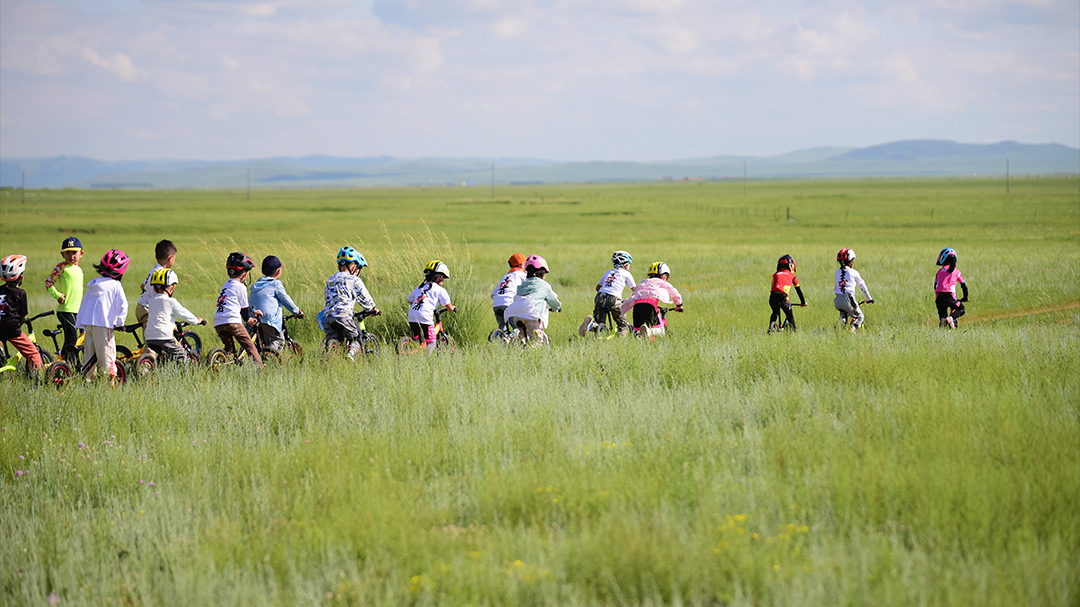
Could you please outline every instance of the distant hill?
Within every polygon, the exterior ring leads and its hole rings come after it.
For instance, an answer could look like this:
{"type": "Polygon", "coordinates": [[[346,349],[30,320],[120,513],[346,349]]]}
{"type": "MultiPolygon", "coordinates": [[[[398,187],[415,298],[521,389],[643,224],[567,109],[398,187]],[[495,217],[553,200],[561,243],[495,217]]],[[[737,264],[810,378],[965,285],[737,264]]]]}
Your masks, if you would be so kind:
{"type": "Polygon", "coordinates": [[[181,189],[246,188],[249,176],[253,188],[488,184],[493,174],[497,184],[586,182],[643,180],[743,178],[744,165],[749,178],[831,177],[1004,174],[1007,159],[1012,174],[1080,174],[1080,150],[1057,144],[1026,144],[1009,141],[992,144],[970,144],[939,140],[909,140],[860,148],[822,147],[763,157],[721,156],[650,162],[567,162],[530,158],[399,158],[388,156],[353,158],[320,155],[227,161],[152,160],[111,162],[76,156],[28,159],[0,159],[0,187],[20,187],[24,170],[27,188],[142,188],[181,189]]]}

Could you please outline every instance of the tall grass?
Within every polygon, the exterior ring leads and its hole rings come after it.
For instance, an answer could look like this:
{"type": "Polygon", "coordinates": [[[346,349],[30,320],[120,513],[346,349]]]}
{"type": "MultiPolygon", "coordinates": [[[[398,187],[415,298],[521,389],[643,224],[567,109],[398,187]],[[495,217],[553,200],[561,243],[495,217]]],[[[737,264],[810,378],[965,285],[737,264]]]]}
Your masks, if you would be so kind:
{"type": "MultiPolygon", "coordinates": [[[[404,328],[403,300],[431,257],[451,264],[450,294],[463,310],[447,322],[464,347],[450,357],[383,357],[357,364],[317,356],[319,334],[307,320],[294,327],[309,353],[300,365],[272,373],[239,367],[219,374],[163,368],[148,382],[117,389],[79,384],[66,394],[4,377],[0,404],[0,596],[9,604],[155,604],[781,604],[1074,605],[1080,595],[1080,357],[1078,264],[1076,186],[1040,189],[1038,221],[992,197],[979,183],[777,184],[746,208],[733,193],[703,188],[608,187],[552,188],[493,206],[432,191],[294,192],[242,238],[209,229],[179,238],[180,301],[202,315],[225,278],[220,266],[230,250],[279,255],[285,263],[284,281],[306,312],[318,310],[338,246],[356,245],[371,263],[362,275],[386,314],[368,324],[388,341],[404,328]],[[637,274],[654,257],[669,261],[689,312],[671,319],[671,336],[659,341],[572,339],[578,318],[591,311],[592,289],[614,247],[632,251],[637,274]],[[542,253],[555,267],[550,279],[568,310],[553,317],[552,348],[515,351],[483,343],[492,321],[487,294],[514,250],[542,253]],[[834,329],[829,293],[835,248],[854,245],[875,298],[865,330],[857,336],[834,329]],[[933,257],[944,243],[957,247],[974,297],[959,331],[939,331],[928,292],[933,257]],[[779,254],[795,254],[811,307],[797,309],[800,333],[766,336],[767,282],[779,254]],[[514,209],[553,229],[542,239],[530,231],[511,232],[476,209],[514,209]],[[289,223],[302,210],[368,220],[319,232],[304,223],[289,223]],[[827,208],[869,198],[888,201],[849,226],[827,208]],[[653,230],[617,230],[619,241],[585,218],[619,208],[637,215],[602,215],[616,227],[654,220],[653,230]],[[800,225],[777,224],[767,204],[799,204],[800,225]],[[394,211],[406,199],[428,203],[429,226],[394,211]],[[955,212],[955,231],[937,221],[955,212]],[[1038,307],[1050,312],[1005,318],[1038,307]]],[[[57,206],[41,221],[0,199],[4,246],[53,257],[57,206]],[[12,214],[27,226],[23,233],[9,227],[12,214]]],[[[84,241],[130,238],[142,259],[159,234],[139,235],[150,223],[133,207],[130,232],[93,232],[84,241]]],[[[192,194],[154,194],[129,206],[227,205],[192,194]]]]}

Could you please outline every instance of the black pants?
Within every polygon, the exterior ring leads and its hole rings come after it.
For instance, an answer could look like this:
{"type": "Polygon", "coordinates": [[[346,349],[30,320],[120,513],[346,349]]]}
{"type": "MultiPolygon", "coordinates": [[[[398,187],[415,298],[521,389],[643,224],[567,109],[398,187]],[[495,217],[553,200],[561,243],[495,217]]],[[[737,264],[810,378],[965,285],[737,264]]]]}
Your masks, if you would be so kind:
{"type": "Polygon", "coordinates": [[[936,295],[936,305],[940,319],[942,320],[949,316],[955,320],[964,315],[966,311],[963,304],[957,301],[954,294],[949,292],[938,292],[936,295]],[[950,309],[952,310],[950,315],[950,309]]]}
{"type": "Polygon", "coordinates": [[[64,360],[71,362],[75,365],[79,365],[79,352],[76,347],[79,332],[76,326],[76,320],[77,314],[72,312],[57,312],[56,315],[61,325],[63,331],[64,337],[63,345],[61,350],[64,360]]]}
{"type": "Polygon", "coordinates": [[[651,326],[658,326],[660,322],[657,312],[657,307],[650,303],[636,303],[633,308],[633,326],[635,329],[646,325],[651,326]]]}
{"type": "Polygon", "coordinates": [[[782,310],[786,318],[784,325],[789,325],[791,330],[795,330],[796,326],[793,314],[792,306],[788,295],[784,293],[772,292],[770,295],[769,302],[772,312],[770,319],[770,324],[779,322],[782,310]]]}

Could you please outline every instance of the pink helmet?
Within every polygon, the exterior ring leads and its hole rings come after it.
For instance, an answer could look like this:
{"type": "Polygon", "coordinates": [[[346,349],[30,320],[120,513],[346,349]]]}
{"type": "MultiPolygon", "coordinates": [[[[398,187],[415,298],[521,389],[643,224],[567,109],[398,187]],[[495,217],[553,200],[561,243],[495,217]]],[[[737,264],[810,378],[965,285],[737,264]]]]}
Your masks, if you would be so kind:
{"type": "Polygon", "coordinates": [[[129,256],[121,250],[115,249],[109,249],[102,258],[99,267],[102,274],[112,278],[119,278],[125,273],[129,263],[129,256]]]}
{"type": "Polygon", "coordinates": [[[527,270],[531,268],[538,270],[542,269],[544,272],[551,273],[547,263],[544,258],[534,254],[528,257],[525,262],[525,269],[527,270]]]}

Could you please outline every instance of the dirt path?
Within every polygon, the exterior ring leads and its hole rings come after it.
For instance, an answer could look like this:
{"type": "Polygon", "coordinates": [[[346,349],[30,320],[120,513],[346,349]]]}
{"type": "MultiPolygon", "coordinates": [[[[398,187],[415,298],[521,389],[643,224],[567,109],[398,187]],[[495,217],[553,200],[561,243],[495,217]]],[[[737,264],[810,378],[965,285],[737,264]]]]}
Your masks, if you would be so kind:
{"type": "Polygon", "coordinates": [[[1043,314],[1052,312],[1068,310],[1080,308],[1080,300],[1076,300],[1053,305],[1033,308],[1000,311],[995,313],[972,315],[966,315],[962,320],[968,323],[974,323],[993,320],[999,320],[1043,314]]]}

